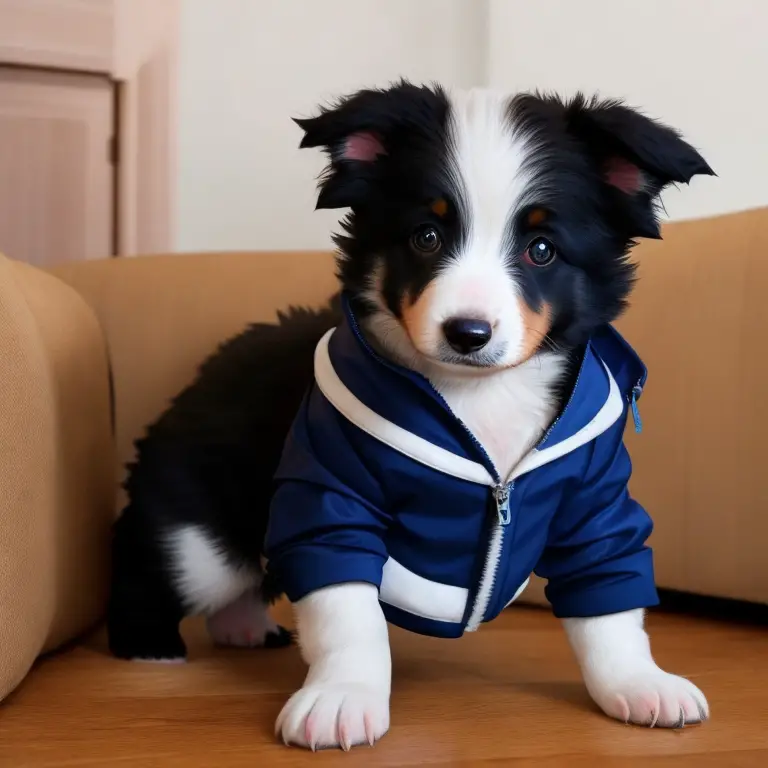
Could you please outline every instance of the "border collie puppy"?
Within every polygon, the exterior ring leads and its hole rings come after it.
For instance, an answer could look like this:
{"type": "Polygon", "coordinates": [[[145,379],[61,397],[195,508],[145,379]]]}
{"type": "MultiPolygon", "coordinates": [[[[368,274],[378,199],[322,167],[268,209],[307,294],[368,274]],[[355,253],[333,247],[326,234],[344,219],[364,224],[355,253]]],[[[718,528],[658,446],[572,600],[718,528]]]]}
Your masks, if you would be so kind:
{"type": "Polygon", "coordinates": [[[632,468],[622,438],[629,411],[635,414],[647,373],[640,359],[610,324],[624,309],[635,273],[627,254],[637,237],[659,237],[658,195],[667,185],[713,171],[678,134],[617,102],[525,94],[508,96],[481,90],[458,94],[402,82],[384,90],[362,90],[300,124],[304,147],[323,147],[330,161],[320,183],[318,207],[351,209],[338,238],[341,305],[319,314],[295,313],[274,326],[252,328],[220,350],[139,445],[139,459],[127,483],[131,503],[116,528],[113,594],[109,617],[111,649],[122,657],[172,659],[185,655],[177,624],[186,613],[207,613],[214,640],[241,645],[285,643],[288,635],[270,621],[265,606],[271,596],[284,591],[295,606],[299,643],[310,670],[303,686],[282,709],[276,729],[286,743],[314,748],[373,743],[388,730],[391,664],[386,622],[432,636],[454,638],[494,618],[522,591],[532,571],[548,579],[547,595],[567,633],[591,696],[609,716],[628,722],[673,727],[706,719],[709,705],[697,687],[656,667],[643,626],[643,609],[657,602],[648,538],[652,520],[626,490],[632,468]],[[259,562],[262,553],[268,558],[266,581],[259,562]]]}

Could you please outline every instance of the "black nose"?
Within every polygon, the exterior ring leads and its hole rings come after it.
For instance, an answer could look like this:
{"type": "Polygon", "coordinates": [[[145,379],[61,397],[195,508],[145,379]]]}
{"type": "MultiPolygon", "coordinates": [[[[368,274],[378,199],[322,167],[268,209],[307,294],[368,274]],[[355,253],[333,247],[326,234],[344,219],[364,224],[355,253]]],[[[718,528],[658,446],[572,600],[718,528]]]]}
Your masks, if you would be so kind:
{"type": "Polygon", "coordinates": [[[482,320],[463,318],[452,318],[443,323],[443,330],[445,337],[449,344],[455,351],[465,355],[479,350],[486,346],[492,337],[492,329],[490,323],[482,320]]]}

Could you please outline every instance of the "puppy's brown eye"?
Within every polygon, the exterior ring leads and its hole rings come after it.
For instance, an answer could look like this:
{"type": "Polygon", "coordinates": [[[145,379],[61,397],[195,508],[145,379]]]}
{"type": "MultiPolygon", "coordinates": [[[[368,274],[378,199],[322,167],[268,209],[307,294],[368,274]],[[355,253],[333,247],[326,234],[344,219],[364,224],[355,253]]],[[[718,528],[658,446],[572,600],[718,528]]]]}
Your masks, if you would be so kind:
{"type": "Polygon", "coordinates": [[[416,252],[426,255],[434,255],[441,249],[442,245],[441,237],[435,228],[430,226],[426,226],[415,231],[411,238],[411,246],[416,252]]]}
{"type": "Polygon", "coordinates": [[[533,240],[527,247],[525,251],[525,259],[534,266],[539,267],[545,267],[552,263],[556,257],[556,250],[553,244],[545,238],[540,237],[533,240]]]}

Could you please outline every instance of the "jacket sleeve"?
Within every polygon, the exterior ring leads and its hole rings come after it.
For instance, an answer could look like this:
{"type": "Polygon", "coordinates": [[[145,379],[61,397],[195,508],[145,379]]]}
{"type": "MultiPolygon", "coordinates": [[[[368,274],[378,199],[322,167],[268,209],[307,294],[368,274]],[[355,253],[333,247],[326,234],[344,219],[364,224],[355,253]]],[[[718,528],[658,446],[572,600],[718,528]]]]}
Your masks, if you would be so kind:
{"type": "Polygon", "coordinates": [[[336,411],[315,385],[306,399],[295,420],[287,440],[276,476],[276,488],[272,499],[265,548],[270,577],[293,603],[309,593],[330,585],[348,582],[367,582],[379,587],[387,554],[383,540],[390,518],[383,512],[384,502],[381,486],[365,464],[357,443],[365,436],[336,411]]]}
{"type": "Polygon", "coordinates": [[[549,581],[545,591],[557,617],[561,618],[605,615],[658,604],[653,569],[652,553],[646,542],[652,531],[653,524],[645,510],[630,496],[627,485],[631,474],[631,461],[623,441],[626,414],[613,427],[594,441],[590,460],[581,484],[571,496],[565,499],[552,522],[546,547],[535,572],[549,581]]]}

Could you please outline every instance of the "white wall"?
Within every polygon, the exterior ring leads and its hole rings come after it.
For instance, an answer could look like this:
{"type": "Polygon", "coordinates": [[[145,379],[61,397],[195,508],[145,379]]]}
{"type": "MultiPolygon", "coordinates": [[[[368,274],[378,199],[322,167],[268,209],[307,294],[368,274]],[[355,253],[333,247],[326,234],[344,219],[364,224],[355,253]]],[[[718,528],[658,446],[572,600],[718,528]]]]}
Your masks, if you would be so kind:
{"type": "Polygon", "coordinates": [[[384,84],[403,75],[418,81],[434,79],[464,88],[482,80],[484,21],[476,0],[183,0],[180,74],[179,197],[177,231],[177,250],[328,247],[338,211],[314,212],[314,180],[323,163],[319,150],[297,150],[301,133],[289,117],[311,115],[319,102],[362,86],[384,84]]]}
{"type": "Polygon", "coordinates": [[[425,0],[183,0],[180,100],[178,250],[327,247],[338,212],[314,212],[314,178],[323,164],[319,151],[296,149],[301,134],[289,117],[310,114],[318,102],[364,85],[379,85],[403,75],[417,81],[434,79],[460,87],[487,84],[514,91],[536,87],[570,93],[578,89],[623,97],[683,131],[710,161],[720,178],[696,180],[689,190],[670,191],[664,200],[671,218],[686,218],[768,204],[768,99],[762,82],[768,72],[768,0],[425,0]]]}
{"type": "Polygon", "coordinates": [[[768,72],[768,0],[537,0],[531,3],[514,0],[490,0],[488,76],[492,85],[511,90],[537,88],[569,93],[579,90],[626,98],[631,104],[681,130],[689,141],[702,152],[719,177],[695,179],[689,188],[668,191],[663,199],[670,219],[692,218],[768,204],[768,99],[764,82],[768,72]]]}

